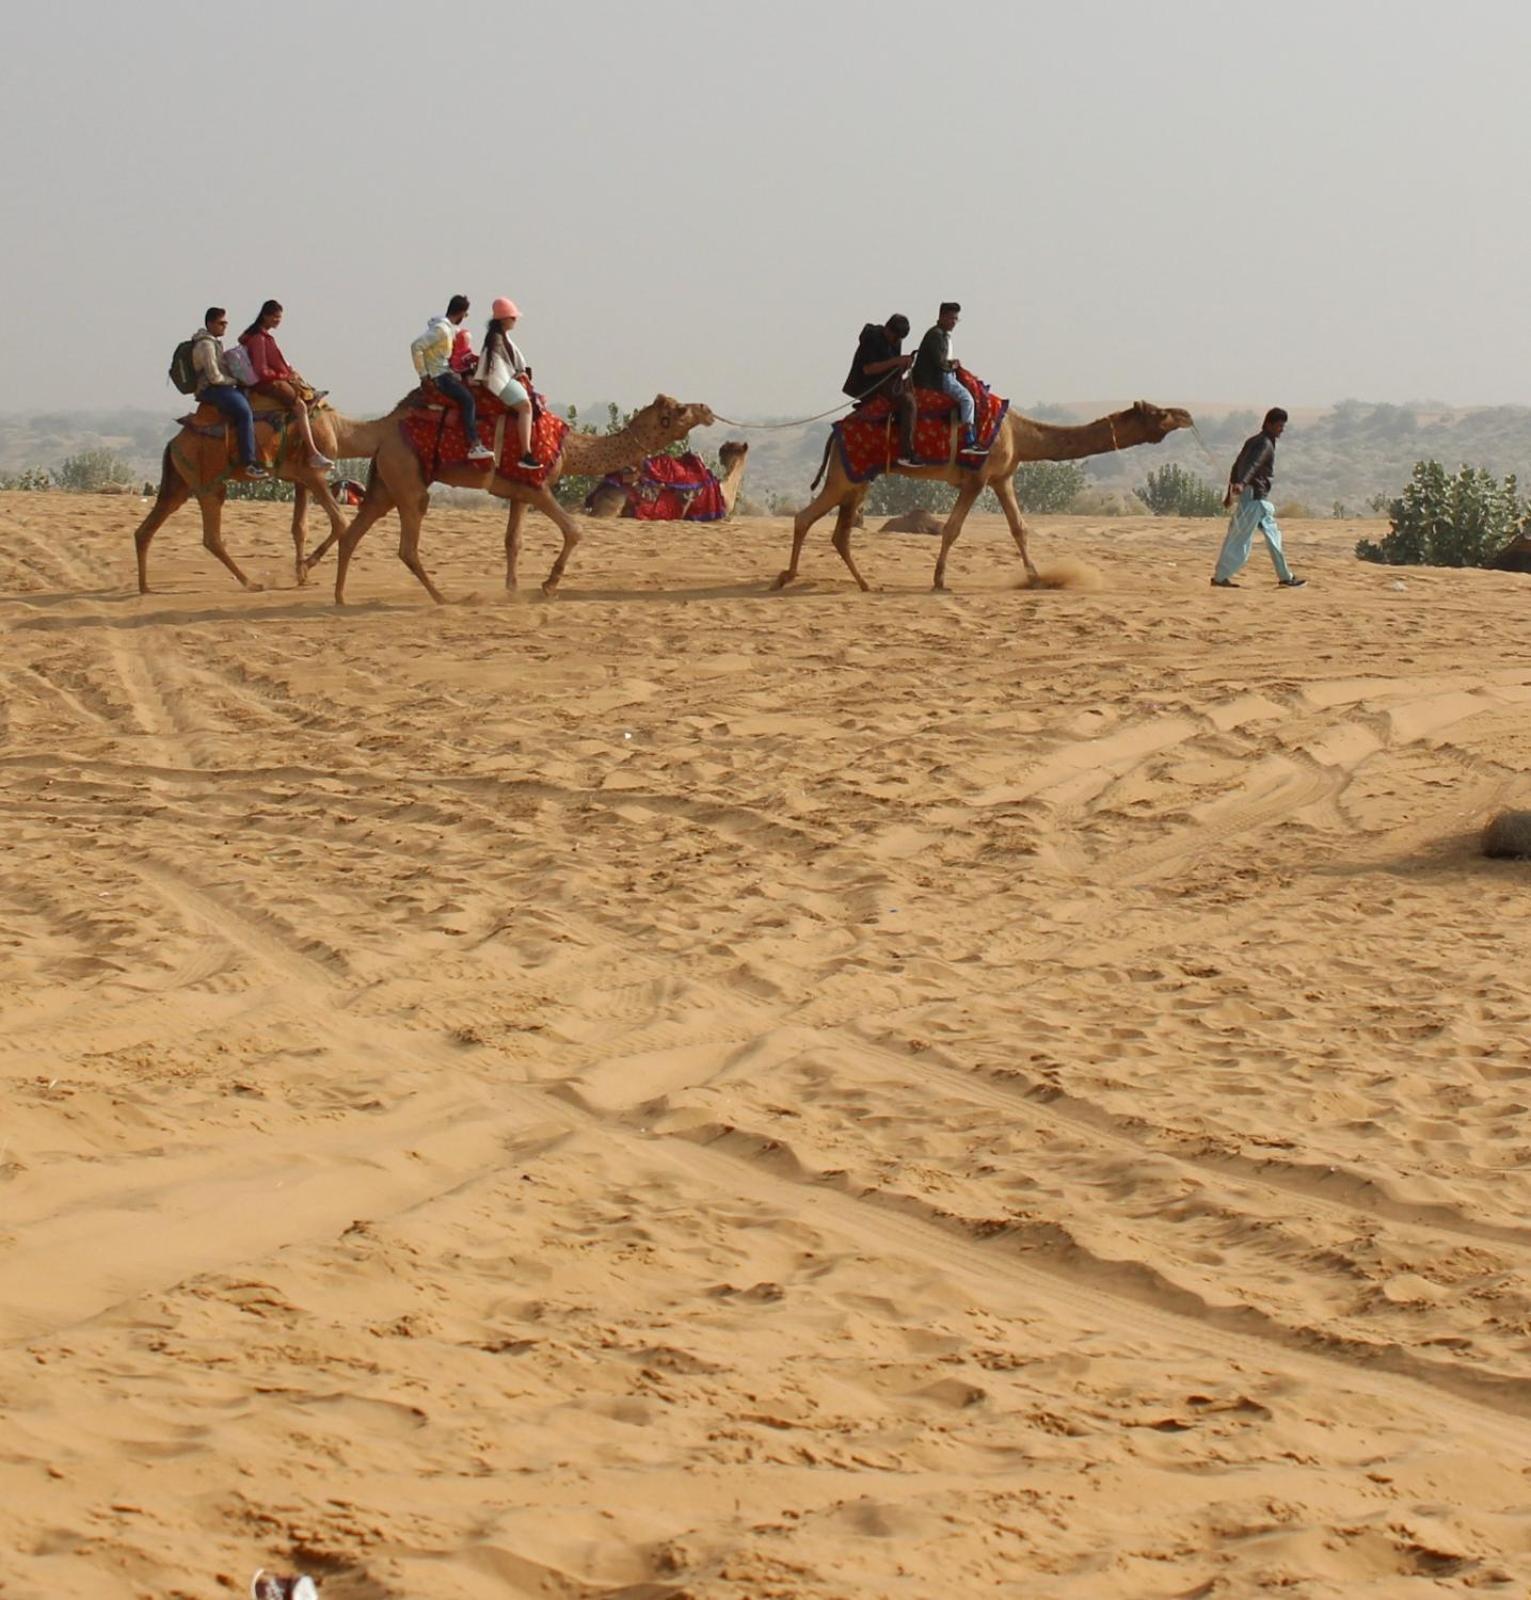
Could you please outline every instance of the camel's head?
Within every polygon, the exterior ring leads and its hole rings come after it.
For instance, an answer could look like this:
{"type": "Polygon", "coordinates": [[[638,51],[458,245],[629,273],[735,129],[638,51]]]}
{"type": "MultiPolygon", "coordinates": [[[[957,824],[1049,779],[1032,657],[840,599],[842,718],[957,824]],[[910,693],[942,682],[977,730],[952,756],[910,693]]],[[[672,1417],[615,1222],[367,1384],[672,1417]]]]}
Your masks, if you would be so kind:
{"type": "Polygon", "coordinates": [[[666,395],[658,394],[650,405],[644,408],[634,420],[657,432],[667,442],[682,439],[695,428],[712,426],[716,420],[709,406],[698,403],[684,403],[666,395]]]}
{"type": "Polygon", "coordinates": [[[1143,400],[1138,400],[1131,409],[1143,422],[1147,430],[1147,441],[1155,443],[1159,442],[1171,432],[1193,426],[1194,422],[1190,412],[1176,407],[1164,408],[1143,400]]]}
{"type": "Polygon", "coordinates": [[[731,470],[736,462],[742,461],[747,455],[749,447],[747,442],[730,440],[723,443],[719,448],[719,461],[725,472],[731,470]]]}

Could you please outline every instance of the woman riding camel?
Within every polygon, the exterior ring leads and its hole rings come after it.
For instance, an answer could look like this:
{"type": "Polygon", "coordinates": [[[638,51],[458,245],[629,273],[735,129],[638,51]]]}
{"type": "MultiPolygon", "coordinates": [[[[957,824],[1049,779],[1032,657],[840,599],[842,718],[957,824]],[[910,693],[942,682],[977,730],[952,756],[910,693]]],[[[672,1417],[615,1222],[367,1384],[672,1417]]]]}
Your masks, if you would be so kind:
{"type": "Polygon", "coordinates": [[[286,361],[273,336],[273,331],[282,321],[283,306],[272,298],[263,303],[256,320],[240,335],[239,342],[245,349],[255,376],[253,391],[276,399],[295,421],[307,447],[309,468],[326,471],[334,463],[318,449],[314,440],[307,406],[298,390],[299,376],[286,361]]]}
{"type": "Polygon", "coordinates": [[[531,441],[533,420],[529,389],[531,374],[518,347],[509,336],[520,315],[516,304],[504,296],[494,301],[475,378],[499,398],[516,421],[520,454],[519,466],[534,470],[539,464],[532,452],[531,441]]]}

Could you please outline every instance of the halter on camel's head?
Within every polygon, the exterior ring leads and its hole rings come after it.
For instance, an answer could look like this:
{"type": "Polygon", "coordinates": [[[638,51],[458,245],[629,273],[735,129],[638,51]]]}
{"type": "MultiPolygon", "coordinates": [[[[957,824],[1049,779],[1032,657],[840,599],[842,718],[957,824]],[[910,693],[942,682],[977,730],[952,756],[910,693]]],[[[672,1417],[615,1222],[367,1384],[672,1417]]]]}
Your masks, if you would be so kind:
{"type": "Polygon", "coordinates": [[[1138,400],[1131,409],[1145,423],[1150,433],[1150,442],[1159,442],[1171,432],[1194,425],[1192,416],[1188,411],[1175,407],[1164,408],[1143,400],[1138,400]]]}
{"type": "Polygon", "coordinates": [[[709,406],[699,403],[683,403],[665,394],[658,394],[653,401],[638,414],[639,418],[650,421],[666,433],[681,435],[694,428],[712,426],[716,420],[709,406]]]}

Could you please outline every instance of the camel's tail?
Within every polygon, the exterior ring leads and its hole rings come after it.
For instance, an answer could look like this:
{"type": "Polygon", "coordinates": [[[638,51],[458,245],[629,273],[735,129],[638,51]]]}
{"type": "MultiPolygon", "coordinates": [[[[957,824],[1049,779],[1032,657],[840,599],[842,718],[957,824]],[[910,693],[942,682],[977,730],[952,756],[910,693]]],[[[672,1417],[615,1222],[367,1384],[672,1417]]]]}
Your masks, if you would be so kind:
{"type": "Polygon", "coordinates": [[[176,482],[181,476],[175,465],[172,454],[172,445],[167,443],[162,454],[162,473],[156,496],[156,503],[164,501],[172,496],[176,482]]]}
{"type": "Polygon", "coordinates": [[[834,433],[832,429],[826,439],[823,457],[817,473],[810,486],[811,491],[817,490],[825,475],[834,441],[834,433]]]}

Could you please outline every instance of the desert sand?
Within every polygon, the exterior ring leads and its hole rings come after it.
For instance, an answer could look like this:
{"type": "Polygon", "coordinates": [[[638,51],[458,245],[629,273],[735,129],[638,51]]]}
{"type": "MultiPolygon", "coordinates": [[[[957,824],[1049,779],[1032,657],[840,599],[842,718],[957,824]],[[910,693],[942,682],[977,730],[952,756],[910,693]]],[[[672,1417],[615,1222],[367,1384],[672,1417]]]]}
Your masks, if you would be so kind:
{"type": "MultiPolygon", "coordinates": [[[[498,511],[433,511],[423,553],[458,605],[433,609],[378,529],[360,549],[347,610],[291,582],[283,507],[232,507],[225,529],[268,592],[238,591],[180,514],[155,541],[155,596],[133,589],[134,498],[0,496],[0,1418],[0,1596],[12,1600],[186,1600],[243,1591],[258,1565],[312,1572],[332,1600],[835,1600],[842,1598],[1524,1595],[1531,1584],[1531,865],[1482,860],[1472,836],[1496,806],[1531,803],[1531,578],[1360,565],[1354,523],[1289,525],[1302,592],[1277,591],[1258,548],[1237,593],[1207,586],[1221,523],[1035,519],[1034,554],[1096,568],[1099,588],[1025,593],[1000,520],[973,518],[935,597],[930,538],[858,535],[874,594],[859,594],[817,530],[800,588],[768,594],[789,542],[781,519],[697,529],[594,522],[555,602],[500,594],[498,511]]],[[[540,578],[554,541],[534,518],[523,571],[540,578]]]]}

